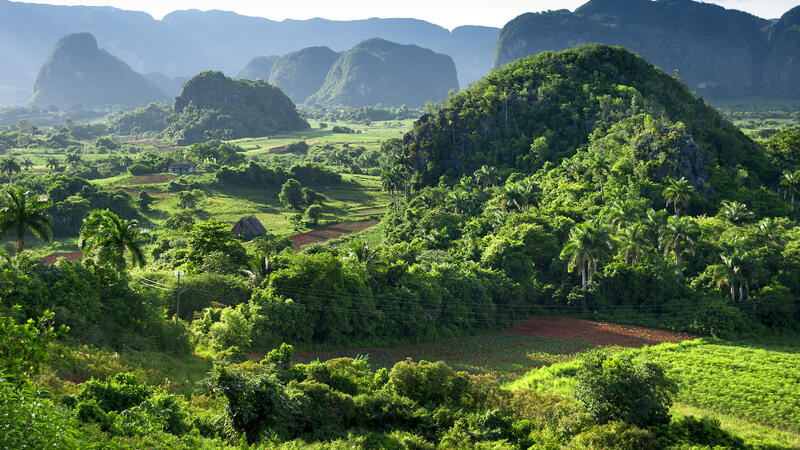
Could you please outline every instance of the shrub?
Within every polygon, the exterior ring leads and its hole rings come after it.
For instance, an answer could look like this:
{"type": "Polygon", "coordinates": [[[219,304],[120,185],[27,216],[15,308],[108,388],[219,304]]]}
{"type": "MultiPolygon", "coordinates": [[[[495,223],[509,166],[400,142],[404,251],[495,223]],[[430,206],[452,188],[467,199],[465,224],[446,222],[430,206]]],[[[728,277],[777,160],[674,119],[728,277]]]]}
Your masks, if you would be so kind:
{"type": "Polygon", "coordinates": [[[280,203],[292,209],[298,209],[301,205],[305,203],[305,197],[302,190],[302,185],[296,179],[289,179],[283,184],[279,196],[280,203]]]}
{"type": "Polygon", "coordinates": [[[660,437],[662,447],[674,447],[689,446],[693,447],[702,446],[707,446],[711,448],[716,448],[720,447],[729,448],[745,448],[744,443],[742,439],[729,433],[721,428],[719,421],[709,418],[697,419],[691,416],[686,416],[671,423],[657,428],[655,431],[660,437]]]}
{"type": "Polygon", "coordinates": [[[648,431],[623,422],[616,421],[605,424],[595,426],[575,437],[566,447],[570,449],[608,449],[631,450],[655,450],[661,448],[658,441],[653,434],[648,431]]]}
{"type": "Polygon", "coordinates": [[[575,394],[576,398],[583,408],[588,413],[600,424],[616,421],[622,421],[642,427],[669,423],[669,409],[672,403],[671,396],[677,392],[677,384],[666,376],[662,368],[657,364],[645,362],[633,363],[630,357],[611,355],[598,351],[586,357],[581,368],[576,375],[577,384],[575,394]]]}
{"type": "Polygon", "coordinates": [[[79,403],[88,402],[96,404],[103,412],[122,411],[137,405],[144,401],[153,391],[151,387],[144,385],[140,385],[133,374],[129,373],[119,373],[101,382],[95,379],[91,379],[82,385],[82,390],[77,397],[79,403]]]}
{"type": "Polygon", "coordinates": [[[322,214],[322,206],[317,204],[313,204],[307,208],[305,214],[311,224],[316,225],[318,222],[322,214]]]}
{"type": "Polygon", "coordinates": [[[389,382],[392,389],[400,395],[407,397],[424,405],[441,405],[445,403],[459,403],[463,394],[467,391],[469,384],[469,376],[463,372],[458,373],[441,361],[432,363],[423,360],[418,363],[409,360],[402,362],[397,362],[389,374],[389,382]]]}

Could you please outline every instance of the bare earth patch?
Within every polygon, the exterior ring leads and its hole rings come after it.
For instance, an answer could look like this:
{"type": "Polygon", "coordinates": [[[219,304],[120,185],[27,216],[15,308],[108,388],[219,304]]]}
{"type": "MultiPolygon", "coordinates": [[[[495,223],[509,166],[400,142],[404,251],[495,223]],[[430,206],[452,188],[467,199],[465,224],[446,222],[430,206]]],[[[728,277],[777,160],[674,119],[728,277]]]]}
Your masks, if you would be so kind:
{"type": "Polygon", "coordinates": [[[58,253],[50,255],[45,258],[45,264],[50,265],[54,264],[59,258],[63,258],[69,261],[73,262],[77,262],[83,258],[83,254],[80,252],[71,252],[69,253],[58,253]]]}
{"type": "Polygon", "coordinates": [[[324,242],[358,232],[376,225],[379,221],[360,221],[358,222],[347,222],[326,226],[319,229],[296,235],[291,237],[292,246],[295,251],[300,251],[303,246],[316,242],[324,242]]]}
{"type": "Polygon", "coordinates": [[[539,336],[549,338],[583,341],[598,346],[604,346],[615,345],[627,347],[639,347],[667,342],[678,342],[686,340],[696,339],[698,337],[687,334],[627,325],[621,325],[610,323],[559,317],[536,317],[518,324],[505,332],[529,336],[539,336]]]}

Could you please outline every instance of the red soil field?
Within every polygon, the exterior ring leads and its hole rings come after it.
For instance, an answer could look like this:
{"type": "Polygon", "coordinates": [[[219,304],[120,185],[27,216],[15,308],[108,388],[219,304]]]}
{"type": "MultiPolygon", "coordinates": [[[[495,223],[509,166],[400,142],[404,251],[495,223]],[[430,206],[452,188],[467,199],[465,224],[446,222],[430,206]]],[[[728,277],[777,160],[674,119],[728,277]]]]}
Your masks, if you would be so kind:
{"type": "Polygon", "coordinates": [[[615,345],[627,347],[639,347],[667,342],[677,342],[698,338],[688,334],[639,327],[578,319],[558,317],[534,317],[505,331],[509,333],[527,336],[539,336],[549,338],[583,341],[596,346],[604,346],[615,345]]]}
{"type": "Polygon", "coordinates": [[[50,265],[54,264],[59,258],[64,258],[71,262],[75,262],[80,260],[83,258],[83,254],[80,252],[72,252],[70,253],[58,253],[50,255],[45,258],[45,264],[50,265]]]}
{"type": "Polygon", "coordinates": [[[359,222],[346,222],[327,226],[308,232],[296,235],[291,237],[292,246],[295,251],[300,251],[303,246],[316,242],[324,242],[332,239],[336,239],[371,227],[377,224],[379,221],[361,221],[359,222]]]}

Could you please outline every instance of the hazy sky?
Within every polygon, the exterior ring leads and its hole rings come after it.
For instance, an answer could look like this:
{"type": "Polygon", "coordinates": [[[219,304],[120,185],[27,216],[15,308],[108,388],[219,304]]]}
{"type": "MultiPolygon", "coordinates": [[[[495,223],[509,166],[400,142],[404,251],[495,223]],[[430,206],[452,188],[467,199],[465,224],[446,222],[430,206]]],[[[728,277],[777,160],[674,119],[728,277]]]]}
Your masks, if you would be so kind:
{"type": "MultiPolygon", "coordinates": [[[[178,0],[45,0],[34,2],[67,5],[107,5],[124,9],[145,11],[159,19],[171,11],[183,9],[194,9],[207,10],[212,9],[231,10],[245,15],[265,17],[273,20],[294,19],[306,19],[316,17],[344,20],[377,17],[410,17],[422,19],[451,29],[460,25],[483,25],[501,27],[510,20],[524,12],[564,9],[573,10],[588,0],[392,0],[178,0]]],[[[739,9],[764,18],[777,18],[791,8],[800,4],[800,0],[707,0],[706,3],[714,3],[730,9],[739,9]]]]}

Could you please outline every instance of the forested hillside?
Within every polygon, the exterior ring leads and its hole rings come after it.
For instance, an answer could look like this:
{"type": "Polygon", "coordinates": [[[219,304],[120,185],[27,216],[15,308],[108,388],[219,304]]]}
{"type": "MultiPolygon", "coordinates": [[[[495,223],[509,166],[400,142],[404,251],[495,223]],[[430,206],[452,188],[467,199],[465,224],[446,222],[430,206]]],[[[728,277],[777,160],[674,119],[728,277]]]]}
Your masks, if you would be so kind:
{"type": "Polygon", "coordinates": [[[421,107],[427,102],[436,102],[445,98],[450,90],[458,88],[458,80],[454,63],[450,57],[413,45],[402,45],[380,39],[372,39],[360,43],[353,48],[341,54],[328,72],[323,84],[315,94],[308,99],[307,103],[311,105],[360,107],[367,106],[398,106],[421,107]]]}
{"type": "Polygon", "coordinates": [[[87,33],[80,33],[66,36],[60,40],[42,66],[35,82],[32,103],[42,106],[54,105],[63,108],[79,106],[90,108],[114,106],[115,105],[129,107],[166,99],[167,95],[139,73],[134,72],[129,66],[104,50],[98,48],[95,37],[87,33]]]}
{"type": "Polygon", "coordinates": [[[719,6],[689,1],[661,0],[592,0],[572,12],[565,10],[525,14],[509,22],[502,30],[496,46],[495,67],[501,66],[521,57],[532,55],[548,50],[558,50],[595,42],[626,47],[669,73],[677,69],[689,87],[701,96],[719,99],[758,95],[780,98],[785,95],[796,96],[800,71],[792,56],[796,51],[792,45],[796,12],[788,12],[777,24],[736,10],[727,10],[719,6]]]}
{"type": "Polygon", "coordinates": [[[259,56],[252,59],[248,63],[239,73],[236,77],[254,80],[258,79],[269,80],[271,71],[275,63],[280,57],[276,55],[271,55],[269,56],[259,56]]]}
{"type": "Polygon", "coordinates": [[[282,131],[292,131],[308,128],[308,123],[300,117],[293,102],[279,89],[261,80],[235,80],[225,77],[222,73],[209,71],[197,75],[186,82],[179,96],[175,98],[174,111],[175,117],[170,119],[170,124],[166,132],[182,145],[205,141],[209,136],[221,138],[225,132],[232,138],[256,137],[282,131]]]}
{"type": "Polygon", "coordinates": [[[280,88],[296,103],[303,103],[322,86],[329,71],[340,55],[336,52],[327,47],[321,46],[302,49],[282,56],[273,63],[268,80],[272,84],[280,88]]]}

